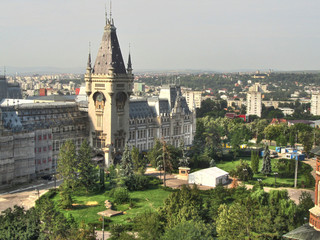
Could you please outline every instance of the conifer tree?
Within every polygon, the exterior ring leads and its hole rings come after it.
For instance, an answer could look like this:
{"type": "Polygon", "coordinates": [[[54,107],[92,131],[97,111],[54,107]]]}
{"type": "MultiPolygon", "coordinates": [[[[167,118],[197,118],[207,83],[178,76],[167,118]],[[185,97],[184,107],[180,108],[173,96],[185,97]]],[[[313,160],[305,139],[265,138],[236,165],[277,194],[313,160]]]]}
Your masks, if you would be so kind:
{"type": "Polygon", "coordinates": [[[259,157],[256,151],[251,151],[251,167],[254,173],[258,173],[259,165],[259,157]]]}
{"type": "Polygon", "coordinates": [[[261,172],[262,173],[266,175],[270,174],[271,172],[271,164],[270,151],[268,146],[267,144],[264,151],[263,162],[263,166],[261,172]]]}
{"type": "Polygon", "coordinates": [[[87,192],[90,190],[94,189],[97,183],[98,177],[97,171],[93,163],[92,162],[92,149],[89,144],[88,141],[84,140],[78,152],[77,159],[77,163],[78,177],[79,185],[85,187],[87,192]]]}
{"type": "Polygon", "coordinates": [[[127,144],[126,143],[125,149],[122,156],[121,163],[121,168],[123,177],[129,177],[129,178],[133,176],[133,165],[132,161],[131,152],[129,149],[127,144]]]}
{"type": "Polygon", "coordinates": [[[63,187],[68,188],[75,188],[76,184],[77,176],[76,152],[76,150],[75,146],[71,140],[67,140],[63,146],[61,147],[58,159],[58,166],[57,170],[59,174],[63,179],[63,187]]]}

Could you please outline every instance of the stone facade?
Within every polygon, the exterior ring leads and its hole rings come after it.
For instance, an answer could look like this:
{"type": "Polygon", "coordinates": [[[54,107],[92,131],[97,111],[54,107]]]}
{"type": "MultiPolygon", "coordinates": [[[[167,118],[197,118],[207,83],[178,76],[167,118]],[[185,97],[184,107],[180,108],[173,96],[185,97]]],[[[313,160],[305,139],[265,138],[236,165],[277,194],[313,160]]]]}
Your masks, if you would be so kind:
{"type": "Polygon", "coordinates": [[[88,122],[87,113],[80,109],[80,105],[76,103],[34,103],[32,104],[21,104],[2,108],[2,117],[0,122],[4,128],[2,132],[0,130],[0,169],[1,181],[0,185],[5,186],[27,181],[42,176],[54,173],[57,166],[57,161],[60,148],[66,140],[72,140],[78,149],[83,140],[88,138],[88,122]]]}
{"type": "Polygon", "coordinates": [[[92,146],[104,157],[106,166],[113,164],[113,160],[120,157],[128,136],[129,128],[128,124],[129,120],[129,98],[132,93],[133,83],[133,78],[131,66],[131,61],[129,56],[128,69],[125,68],[119,44],[116,33],[116,29],[112,19],[108,19],[105,27],[101,43],[94,66],[91,68],[91,57],[89,53],[86,75],[85,73],[86,88],[86,92],[88,96],[88,111],[90,126],[90,134],[89,138],[92,146]]]}
{"type": "Polygon", "coordinates": [[[123,59],[118,41],[114,24],[112,19],[108,19],[105,27],[101,43],[94,66],[91,68],[91,56],[89,53],[86,75],[85,73],[86,88],[86,92],[88,96],[88,113],[90,125],[90,134],[89,139],[97,154],[104,157],[106,166],[116,163],[121,159],[122,152],[126,143],[130,145],[138,147],[140,151],[146,151],[152,148],[156,138],[161,138],[177,147],[182,142],[188,145],[192,143],[195,130],[195,115],[190,111],[185,98],[182,96],[180,86],[173,85],[162,87],[160,93],[159,97],[144,99],[130,99],[133,87],[133,78],[130,53],[127,68],[124,67],[123,59]]]}

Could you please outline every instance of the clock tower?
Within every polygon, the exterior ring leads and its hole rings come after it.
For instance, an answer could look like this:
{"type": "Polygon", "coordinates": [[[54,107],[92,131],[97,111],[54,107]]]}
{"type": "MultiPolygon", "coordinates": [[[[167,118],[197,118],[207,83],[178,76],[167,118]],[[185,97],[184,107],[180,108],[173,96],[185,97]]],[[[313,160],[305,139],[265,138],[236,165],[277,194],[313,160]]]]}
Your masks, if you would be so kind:
{"type": "Polygon", "coordinates": [[[115,163],[121,159],[121,155],[128,138],[129,124],[129,99],[132,92],[133,77],[130,54],[129,53],[128,65],[126,70],[117,36],[113,18],[106,19],[106,24],[104,28],[104,33],[93,68],[91,65],[91,55],[89,54],[87,67],[85,76],[86,88],[86,92],[88,96],[88,113],[90,121],[90,134],[89,138],[91,144],[98,154],[104,157],[105,164],[107,167],[115,163]]]}

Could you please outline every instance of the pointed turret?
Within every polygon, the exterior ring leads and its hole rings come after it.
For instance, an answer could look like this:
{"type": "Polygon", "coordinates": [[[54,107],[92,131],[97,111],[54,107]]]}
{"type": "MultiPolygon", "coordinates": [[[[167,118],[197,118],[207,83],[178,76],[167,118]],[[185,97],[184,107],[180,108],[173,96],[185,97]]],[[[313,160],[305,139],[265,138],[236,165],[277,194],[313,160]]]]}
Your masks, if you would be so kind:
{"type": "Polygon", "coordinates": [[[106,25],[104,29],[104,33],[102,39],[93,70],[93,74],[106,74],[104,75],[111,74],[126,74],[126,70],[121,51],[116,32],[116,28],[112,19],[111,18],[106,21],[106,25]]]}
{"type": "Polygon", "coordinates": [[[87,72],[91,72],[92,69],[91,64],[91,55],[90,51],[88,55],[87,68],[87,72]]]}
{"type": "Polygon", "coordinates": [[[132,70],[131,56],[130,52],[129,51],[128,61],[127,70],[128,74],[132,74],[132,72],[133,68],[132,70]]]}
{"type": "Polygon", "coordinates": [[[91,94],[92,90],[92,85],[91,72],[92,74],[91,60],[90,45],[89,46],[89,50],[87,66],[85,77],[86,87],[86,94],[89,96],[91,94]]]}

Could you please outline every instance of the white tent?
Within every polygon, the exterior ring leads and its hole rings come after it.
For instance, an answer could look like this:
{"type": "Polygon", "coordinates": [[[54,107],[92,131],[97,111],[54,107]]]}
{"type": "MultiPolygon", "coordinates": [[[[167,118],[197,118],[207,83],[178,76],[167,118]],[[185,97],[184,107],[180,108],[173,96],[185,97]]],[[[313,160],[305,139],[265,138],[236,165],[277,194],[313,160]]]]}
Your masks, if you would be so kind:
{"type": "Polygon", "coordinates": [[[223,170],[216,167],[210,167],[212,168],[203,169],[189,174],[188,181],[189,184],[195,184],[207,186],[214,187],[219,184],[226,184],[228,181],[228,175],[229,173],[223,170]]]}

